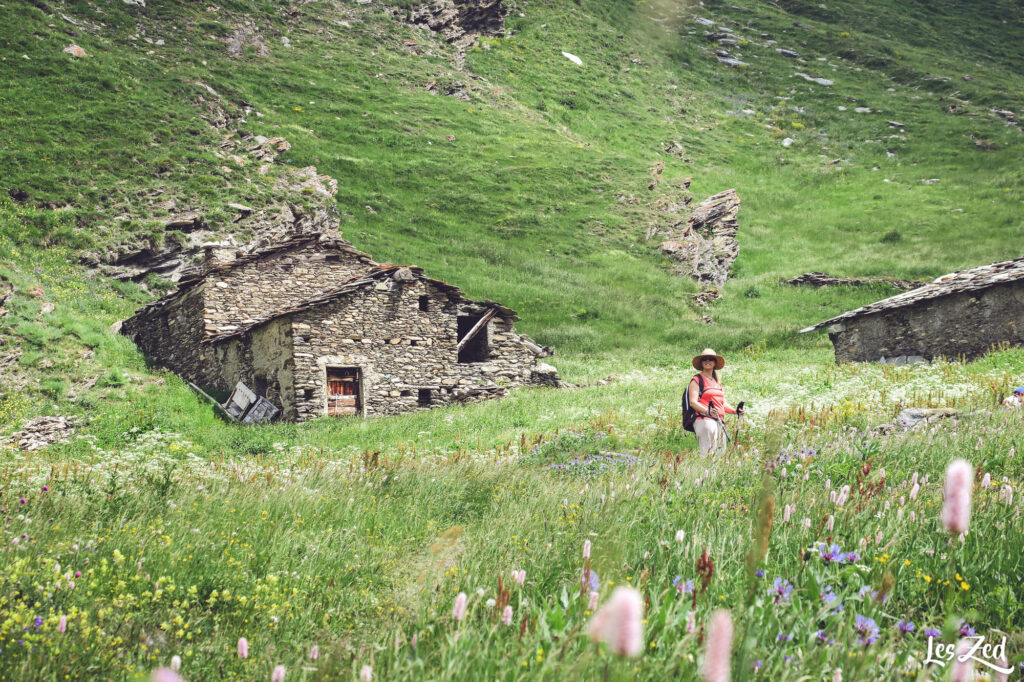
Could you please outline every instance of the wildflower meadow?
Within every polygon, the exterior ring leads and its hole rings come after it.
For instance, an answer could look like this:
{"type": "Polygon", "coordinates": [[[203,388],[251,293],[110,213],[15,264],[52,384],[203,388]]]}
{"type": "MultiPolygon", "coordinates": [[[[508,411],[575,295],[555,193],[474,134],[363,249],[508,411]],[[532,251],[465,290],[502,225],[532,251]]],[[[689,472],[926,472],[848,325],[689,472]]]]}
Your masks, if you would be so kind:
{"type": "MultiPolygon", "coordinates": [[[[100,451],[87,437],[40,453],[4,457],[2,543],[7,555],[0,586],[0,679],[504,679],[945,679],[955,671],[942,652],[986,638],[990,662],[1012,674],[974,663],[981,679],[1011,679],[1020,674],[1024,614],[1019,577],[1024,569],[1020,487],[1023,413],[986,407],[985,378],[964,374],[961,366],[949,369],[978,389],[959,398],[962,415],[910,429],[857,426],[855,417],[829,422],[758,419],[742,426],[722,457],[702,459],[675,412],[631,403],[547,432],[526,431],[514,442],[399,454],[393,444],[359,452],[279,444],[260,456],[224,457],[179,434],[140,429],[121,448],[100,451]]],[[[756,392],[756,384],[737,377],[735,390],[756,392]]],[[[458,419],[483,406],[450,409],[458,419]]],[[[868,368],[861,380],[877,384],[868,368]]]]}

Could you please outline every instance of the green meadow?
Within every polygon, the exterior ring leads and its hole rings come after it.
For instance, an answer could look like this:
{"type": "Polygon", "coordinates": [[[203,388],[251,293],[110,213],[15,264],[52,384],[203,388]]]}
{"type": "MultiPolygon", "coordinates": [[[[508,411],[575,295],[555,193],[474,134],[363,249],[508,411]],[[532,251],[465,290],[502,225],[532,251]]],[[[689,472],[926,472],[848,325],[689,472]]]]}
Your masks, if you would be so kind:
{"type": "Polygon", "coordinates": [[[698,679],[704,664],[708,621],[716,608],[730,611],[732,679],[947,679],[953,667],[925,661],[929,642],[952,644],[974,632],[1004,646],[1008,667],[1024,661],[1024,593],[1020,590],[1022,413],[999,410],[999,401],[1024,381],[1024,351],[1003,348],[973,363],[946,361],[908,368],[836,364],[827,336],[797,330],[897,292],[887,285],[813,289],[780,283],[803,272],[922,280],[1022,254],[1024,187],[1024,13],[1019,2],[692,2],[604,0],[510,2],[505,37],[482,37],[462,55],[434,34],[404,22],[409,2],[94,2],[5,2],[0,17],[0,361],[0,549],[0,680],[141,679],[179,656],[185,680],[266,679],[282,664],[288,679],[357,679],[369,665],[374,679],[698,679]],[[225,423],[176,376],[152,364],[109,327],[174,286],[158,277],[119,283],[89,266],[91,256],[128,242],[158,246],[183,236],[163,229],[170,210],[195,211],[223,234],[236,228],[229,204],[310,203],[279,188],[288,171],[312,165],[335,179],[343,236],[379,261],[420,265],[430,275],[517,310],[517,329],[557,351],[551,361],[574,389],[521,389],[505,399],[396,417],[243,427],[225,423]],[[740,195],[739,254],[719,302],[696,307],[697,283],[675,274],[658,247],[674,220],[662,207],[691,196],[695,202],[730,187],[740,195]],[[724,456],[704,459],[680,423],[679,402],[693,355],[709,345],[727,357],[726,396],[750,406],[724,456]],[[636,588],[643,599],[643,654],[626,658],[588,636],[592,590],[603,605],[620,585],[636,588]],[[970,530],[961,540],[941,523],[946,466],[957,457],[976,468],[970,530]],[[60,414],[76,419],[75,437],[38,452],[22,452],[6,442],[28,418],[60,414]],[[284,138],[292,145],[265,174],[232,162],[219,145],[244,134],[284,138]],[[884,428],[907,406],[956,407],[960,415],[910,430],[884,428]],[[458,593],[469,598],[465,617],[452,618],[458,593]],[[74,42],[87,57],[62,52],[74,42]]]}

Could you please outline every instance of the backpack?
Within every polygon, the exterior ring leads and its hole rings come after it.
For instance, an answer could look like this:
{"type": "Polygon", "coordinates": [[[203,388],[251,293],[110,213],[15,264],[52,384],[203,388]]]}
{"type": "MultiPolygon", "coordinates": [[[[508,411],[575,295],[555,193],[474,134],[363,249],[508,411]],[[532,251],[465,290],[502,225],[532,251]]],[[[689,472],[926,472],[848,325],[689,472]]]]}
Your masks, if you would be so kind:
{"type": "MultiPolygon", "coordinates": [[[[697,416],[695,411],[689,401],[689,383],[682,397],[682,415],[683,427],[685,431],[695,432],[694,424],[697,416]]],[[[698,396],[698,401],[705,390],[703,377],[700,373],[693,377],[697,379],[699,391],[698,396]]]]}

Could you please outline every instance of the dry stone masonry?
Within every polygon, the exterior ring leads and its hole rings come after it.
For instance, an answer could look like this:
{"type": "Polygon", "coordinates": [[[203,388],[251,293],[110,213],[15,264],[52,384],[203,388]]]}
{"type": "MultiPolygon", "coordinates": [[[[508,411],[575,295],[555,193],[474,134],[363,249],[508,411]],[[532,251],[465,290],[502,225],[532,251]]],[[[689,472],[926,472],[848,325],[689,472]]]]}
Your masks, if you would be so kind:
{"type": "Polygon", "coordinates": [[[917,357],[929,360],[937,357],[974,359],[997,347],[1024,345],[1024,257],[948,274],[925,285],[848,312],[802,330],[801,334],[827,326],[834,348],[837,363],[857,361],[891,361],[896,357],[908,362],[917,357]]]}
{"type": "Polygon", "coordinates": [[[277,245],[223,262],[212,249],[202,276],[183,281],[176,292],[143,308],[122,325],[122,333],[132,338],[147,355],[208,391],[226,393],[240,381],[281,409],[284,419],[302,421],[325,415],[371,415],[400,413],[454,402],[506,395],[509,388],[526,385],[560,385],[556,369],[537,360],[552,352],[514,331],[515,312],[495,302],[468,300],[457,287],[425,276],[420,268],[378,264],[343,240],[322,235],[300,235],[277,245]]]}

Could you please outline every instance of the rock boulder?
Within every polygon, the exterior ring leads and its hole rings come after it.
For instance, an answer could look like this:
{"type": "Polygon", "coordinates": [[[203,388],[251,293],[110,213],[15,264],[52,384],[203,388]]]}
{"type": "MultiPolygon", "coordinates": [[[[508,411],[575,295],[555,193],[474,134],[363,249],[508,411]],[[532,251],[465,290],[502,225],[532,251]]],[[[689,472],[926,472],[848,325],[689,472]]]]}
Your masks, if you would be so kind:
{"type": "Polygon", "coordinates": [[[729,271],[739,252],[737,236],[740,199],[733,188],[712,196],[697,204],[689,218],[676,235],[660,244],[662,251],[678,262],[677,271],[691,277],[701,284],[714,288],[721,288],[728,279],[729,271]]]}

